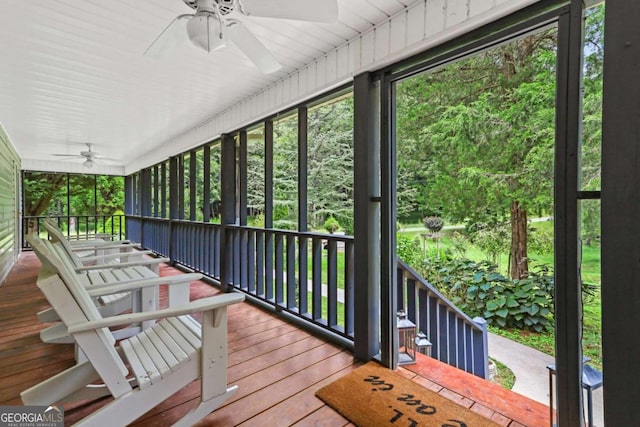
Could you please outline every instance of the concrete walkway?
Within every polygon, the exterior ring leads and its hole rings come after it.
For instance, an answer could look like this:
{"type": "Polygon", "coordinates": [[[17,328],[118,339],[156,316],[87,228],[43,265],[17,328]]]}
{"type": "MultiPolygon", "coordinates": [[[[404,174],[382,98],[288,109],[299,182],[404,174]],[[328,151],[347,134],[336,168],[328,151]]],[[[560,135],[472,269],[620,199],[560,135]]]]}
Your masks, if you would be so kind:
{"type": "MultiPolygon", "coordinates": [[[[516,392],[549,406],[549,374],[546,367],[555,362],[553,357],[527,346],[489,332],[489,356],[501,362],[513,372],[516,378],[512,391],[516,392]]],[[[593,402],[594,426],[604,426],[603,417],[602,388],[593,392],[593,402]]],[[[584,396],[585,418],[586,422],[586,392],[584,396]]]]}

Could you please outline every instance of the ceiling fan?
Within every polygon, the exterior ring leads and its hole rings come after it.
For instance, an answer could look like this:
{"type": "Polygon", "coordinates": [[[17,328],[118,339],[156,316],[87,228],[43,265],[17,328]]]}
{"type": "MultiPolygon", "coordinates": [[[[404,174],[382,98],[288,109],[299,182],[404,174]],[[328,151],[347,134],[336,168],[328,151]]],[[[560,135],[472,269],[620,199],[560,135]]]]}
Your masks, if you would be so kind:
{"type": "Polygon", "coordinates": [[[61,157],[65,157],[67,158],[62,160],[85,159],[82,165],[88,168],[92,168],[96,162],[96,160],[102,160],[111,161],[116,160],[106,157],[102,156],[98,153],[92,150],[92,143],[86,143],[88,149],[81,151],[79,155],[69,154],[53,154],[53,156],[61,157]]]}
{"type": "Polygon", "coordinates": [[[272,73],[280,69],[281,65],[268,49],[245,27],[241,20],[247,17],[262,17],[330,23],[336,22],[338,15],[337,0],[182,0],[196,13],[179,15],[166,27],[145,51],[144,55],[159,57],[188,40],[197,47],[209,52],[224,49],[229,41],[240,49],[255,65],[263,74],[272,73]]]}

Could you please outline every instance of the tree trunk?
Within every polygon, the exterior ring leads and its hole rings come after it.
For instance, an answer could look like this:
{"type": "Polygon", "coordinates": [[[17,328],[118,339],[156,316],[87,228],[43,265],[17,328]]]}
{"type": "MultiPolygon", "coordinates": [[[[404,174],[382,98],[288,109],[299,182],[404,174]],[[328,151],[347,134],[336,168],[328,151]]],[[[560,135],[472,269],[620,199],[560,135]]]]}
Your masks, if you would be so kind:
{"type": "Polygon", "coordinates": [[[510,275],[512,279],[521,279],[527,277],[528,273],[527,244],[527,215],[526,210],[521,207],[519,201],[512,201],[510,209],[511,219],[511,239],[510,262],[510,275]]]}
{"type": "Polygon", "coordinates": [[[26,199],[25,201],[25,209],[24,216],[40,216],[49,206],[50,202],[56,194],[56,193],[66,182],[67,174],[47,174],[43,177],[37,178],[47,184],[46,185],[46,190],[39,199],[35,200],[28,198],[33,195],[25,194],[26,199]]]}

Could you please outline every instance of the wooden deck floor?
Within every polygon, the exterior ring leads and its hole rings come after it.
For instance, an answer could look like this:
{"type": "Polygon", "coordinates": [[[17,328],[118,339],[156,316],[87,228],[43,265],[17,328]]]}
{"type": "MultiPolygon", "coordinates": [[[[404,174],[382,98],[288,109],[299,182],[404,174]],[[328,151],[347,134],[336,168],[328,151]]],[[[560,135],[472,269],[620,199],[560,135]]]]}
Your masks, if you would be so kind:
{"type": "MultiPolygon", "coordinates": [[[[358,367],[360,363],[354,360],[350,352],[320,339],[248,303],[233,305],[229,310],[229,359],[228,382],[239,386],[239,390],[228,403],[204,419],[198,426],[344,426],[350,423],[314,396],[316,390],[358,367]]],[[[45,325],[38,322],[34,314],[49,306],[35,284],[40,265],[33,253],[24,253],[0,289],[0,405],[20,405],[19,392],[73,365],[73,346],[44,344],[40,341],[39,332],[45,325]]],[[[421,363],[399,372],[419,383],[505,426],[548,426],[548,408],[491,384],[434,360],[425,358],[421,363]]],[[[137,420],[135,426],[160,426],[171,425],[195,405],[200,383],[194,382],[137,420]]],[[[110,397],[96,401],[65,405],[65,424],[70,425],[108,402],[110,397]]],[[[216,289],[202,282],[192,282],[191,299],[217,294],[216,289]]],[[[164,265],[162,275],[182,274],[177,270],[164,265]]]]}

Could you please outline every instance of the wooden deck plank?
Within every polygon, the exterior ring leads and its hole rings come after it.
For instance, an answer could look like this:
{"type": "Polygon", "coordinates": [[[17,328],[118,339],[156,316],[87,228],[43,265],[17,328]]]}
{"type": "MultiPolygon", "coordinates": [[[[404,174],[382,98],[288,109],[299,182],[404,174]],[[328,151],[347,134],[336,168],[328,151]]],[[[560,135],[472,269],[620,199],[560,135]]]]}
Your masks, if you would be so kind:
{"type": "MultiPolygon", "coordinates": [[[[457,369],[431,358],[418,354],[418,363],[411,365],[406,365],[405,368],[434,382],[443,387],[455,399],[459,395],[493,409],[500,415],[511,421],[516,421],[530,427],[549,427],[549,407],[506,389],[494,383],[486,381],[469,373],[457,369]]],[[[501,422],[500,417],[496,415],[496,422],[501,422]]]]}
{"type": "MultiPolygon", "coordinates": [[[[229,353],[228,360],[228,383],[239,385],[239,391],[223,406],[200,422],[197,426],[249,426],[294,425],[299,427],[312,426],[354,426],[350,422],[334,411],[315,396],[316,390],[356,368],[360,363],[353,360],[351,353],[310,334],[260,308],[244,302],[228,308],[229,353]]],[[[0,289],[0,405],[20,405],[19,392],[43,380],[73,364],[73,345],[43,344],[39,338],[39,331],[50,325],[37,322],[36,313],[48,306],[35,284],[40,265],[33,253],[24,253],[0,289]]],[[[523,420],[525,413],[514,421],[492,405],[493,400],[487,397],[487,383],[480,379],[481,390],[467,390],[477,385],[473,381],[462,387],[457,376],[448,371],[461,372],[431,359],[431,364],[422,371],[413,367],[400,368],[398,372],[425,387],[462,402],[473,410],[506,426],[520,427],[540,425],[523,420]]],[[[165,426],[175,422],[195,405],[200,392],[200,382],[196,380],[134,422],[135,426],[165,426]]],[[[72,424],[111,401],[111,397],[98,400],[65,404],[65,423],[72,424]]],[[[196,299],[218,294],[219,290],[201,281],[191,282],[190,299],[196,299]]],[[[162,264],[160,273],[165,276],[181,274],[177,269],[162,264]]],[[[167,306],[167,286],[161,286],[161,306],[167,306]]],[[[497,399],[508,399],[513,393],[505,391],[497,399]]]]}
{"type": "Polygon", "coordinates": [[[324,406],[324,402],[315,396],[316,391],[356,369],[359,365],[350,364],[346,368],[336,372],[329,376],[294,395],[291,398],[297,402],[297,405],[292,405],[286,400],[274,405],[240,425],[246,427],[259,425],[264,426],[287,425],[293,425],[324,406]]]}
{"type": "Polygon", "coordinates": [[[330,427],[351,426],[352,424],[338,413],[326,405],[322,407],[296,423],[292,426],[299,427],[330,427]]]}

